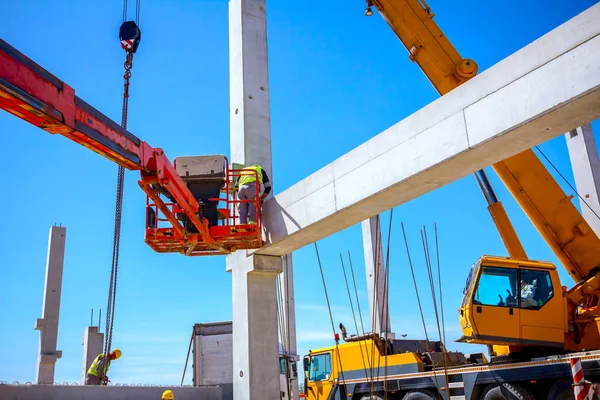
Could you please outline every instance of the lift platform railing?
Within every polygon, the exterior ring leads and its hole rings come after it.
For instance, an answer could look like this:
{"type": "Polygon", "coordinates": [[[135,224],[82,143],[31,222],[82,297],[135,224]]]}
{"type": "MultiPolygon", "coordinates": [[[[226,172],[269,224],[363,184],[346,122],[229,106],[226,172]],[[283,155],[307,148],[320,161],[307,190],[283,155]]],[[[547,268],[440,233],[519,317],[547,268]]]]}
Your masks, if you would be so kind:
{"type": "Polygon", "coordinates": [[[160,195],[147,197],[146,227],[145,242],[157,252],[177,252],[192,256],[214,255],[225,254],[238,250],[262,248],[262,218],[260,194],[261,189],[258,177],[258,172],[239,169],[230,169],[228,160],[226,159],[224,184],[221,190],[222,196],[208,199],[217,205],[218,217],[217,225],[209,225],[207,219],[202,216],[202,209],[198,214],[199,219],[205,224],[211,237],[219,248],[203,241],[201,234],[190,231],[186,231],[179,221],[176,215],[181,215],[182,211],[175,203],[164,201],[160,195]],[[256,185],[255,199],[245,200],[238,199],[238,189],[235,184],[238,178],[254,173],[256,185]],[[256,224],[240,224],[239,209],[240,204],[247,204],[256,208],[256,224]],[[166,208],[169,213],[163,213],[166,208]]]}

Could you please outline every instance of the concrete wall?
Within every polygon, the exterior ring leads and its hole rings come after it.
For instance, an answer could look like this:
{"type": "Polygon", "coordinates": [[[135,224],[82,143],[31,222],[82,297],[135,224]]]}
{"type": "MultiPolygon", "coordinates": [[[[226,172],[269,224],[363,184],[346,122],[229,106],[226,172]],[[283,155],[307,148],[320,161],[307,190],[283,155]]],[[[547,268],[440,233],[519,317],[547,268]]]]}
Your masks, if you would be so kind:
{"type": "Polygon", "coordinates": [[[222,322],[199,324],[194,324],[193,359],[193,384],[201,386],[204,385],[219,385],[222,389],[222,396],[223,400],[229,400],[233,399],[233,348],[232,321],[222,322]]]}
{"type": "Polygon", "coordinates": [[[93,399],[104,400],[130,400],[139,399],[150,400],[155,399],[159,400],[166,389],[172,389],[176,400],[222,400],[222,389],[218,387],[145,387],[101,386],[80,386],[42,385],[0,385],[0,399],[5,400],[85,400],[93,399]]]}
{"type": "Polygon", "coordinates": [[[201,367],[202,371],[197,382],[200,385],[211,385],[229,383],[233,383],[233,362],[232,339],[232,334],[227,334],[208,336],[200,336],[196,338],[199,343],[199,351],[194,354],[195,366],[195,371],[201,367]]]}

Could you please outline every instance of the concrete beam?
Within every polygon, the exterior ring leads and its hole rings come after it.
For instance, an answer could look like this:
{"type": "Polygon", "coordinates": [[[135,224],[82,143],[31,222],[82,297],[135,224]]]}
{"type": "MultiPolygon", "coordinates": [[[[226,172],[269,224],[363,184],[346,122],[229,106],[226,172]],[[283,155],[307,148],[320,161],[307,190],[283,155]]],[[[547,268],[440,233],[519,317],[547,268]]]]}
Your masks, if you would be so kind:
{"type": "Polygon", "coordinates": [[[268,243],[255,253],[273,255],[286,254],[463,177],[489,165],[532,147],[600,117],[600,2],[489,69],[276,196],[264,204],[263,213],[268,243]]]}
{"type": "Polygon", "coordinates": [[[600,236],[600,220],[597,215],[600,215],[600,161],[597,148],[592,129],[591,124],[586,124],[565,134],[569,154],[578,193],[584,198],[580,200],[580,205],[584,218],[598,236],[600,236]]]}
{"type": "Polygon", "coordinates": [[[52,384],[54,381],[55,363],[62,355],[62,351],[57,350],[58,327],[60,310],[64,256],[66,237],[66,227],[51,226],[49,234],[49,240],[47,258],[42,318],[37,319],[35,323],[35,329],[40,331],[39,351],[36,377],[36,381],[39,385],[43,383],[52,384]]]}
{"type": "Polygon", "coordinates": [[[127,387],[119,386],[107,386],[45,385],[0,385],[0,398],[4,400],[20,400],[33,399],[56,400],[79,400],[83,399],[96,400],[149,399],[160,399],[164,390],[171,389],[176,400],[222,400],[221,388],[216,386],[202,387],[139,387],[131,386],[127,387]]]}

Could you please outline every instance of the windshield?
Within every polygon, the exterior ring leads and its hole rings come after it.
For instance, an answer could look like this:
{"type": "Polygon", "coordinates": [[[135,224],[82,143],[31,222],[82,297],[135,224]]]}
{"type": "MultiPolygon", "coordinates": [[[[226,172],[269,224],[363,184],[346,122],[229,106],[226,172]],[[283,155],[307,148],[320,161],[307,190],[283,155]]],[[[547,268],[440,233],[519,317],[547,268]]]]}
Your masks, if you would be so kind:
{"type": "Polygon", "coordinates": [[[479,267],[479,260],[473,264],[469,273],[463,292],[463,297],[462,306],[464,306],[468,303],[468,299],[470,296],[472,290],[473,284],[477,271],[479,267]]]}

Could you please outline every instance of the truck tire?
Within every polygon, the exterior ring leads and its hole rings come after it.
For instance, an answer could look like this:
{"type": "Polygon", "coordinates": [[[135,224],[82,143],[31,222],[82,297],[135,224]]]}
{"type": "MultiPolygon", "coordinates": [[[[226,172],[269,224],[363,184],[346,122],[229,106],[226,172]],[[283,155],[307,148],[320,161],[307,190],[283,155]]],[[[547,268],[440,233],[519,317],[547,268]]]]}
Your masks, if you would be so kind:
{"type": "Polygon", "coordinates": [[[359,400],[382,400],[384,399],[380,396],[376,394],[370,395],[371,394],[367,394],[360,398],[362,399],[359,400]]]}
{"type": "Polygon", "coordinates": [[[575,400],[574,391],[572,385],[572,380],[568,379],[563,379],[556,382],[551,388],[547,398],[549,400],[575,400]]]}
{"type": "Polygon", "coordinates": [[[484,400],[536,400],[535,398],[528,390],[521,386],[515,384],[509,383],[501,383],[503,384],[491,385],[488,386],[483,393],[481,398],[484,400]]]}
{"type": "Polygon", "coordinates": [[[437,400],[437,399],[436,395],[432,392],[427,390],[415,390],[409,392],[405,394],[402,400],[437,400]]]}

